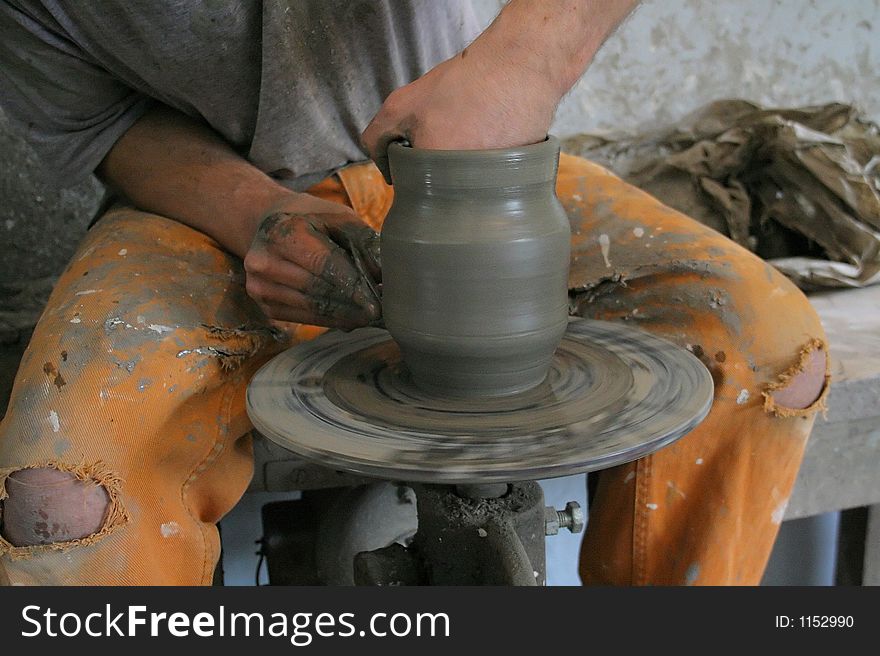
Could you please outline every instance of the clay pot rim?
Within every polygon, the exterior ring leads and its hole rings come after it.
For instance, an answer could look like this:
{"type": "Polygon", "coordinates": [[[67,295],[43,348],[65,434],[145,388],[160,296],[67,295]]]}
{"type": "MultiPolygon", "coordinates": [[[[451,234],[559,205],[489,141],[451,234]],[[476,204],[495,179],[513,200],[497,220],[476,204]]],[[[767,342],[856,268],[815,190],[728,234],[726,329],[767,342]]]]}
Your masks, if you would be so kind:
{"type": "Polygon", "coordinates": [[[396,187],[403,186],[429,187],[433,188],[444,187],[472,189],[505,188],[524,185],[547,184],[555,181],[561,142],[554,135],[548,135],[544,140],[533,144],[505,148],[474,150],[447,150],[415,148],[403,143],[396,142],[389,145],[388,152],[392,180],[396,187]]]}
{"type": "Polygon", "coordinates": [[[439,157],[453,157],[461,155],[471,156],[473,155],[496,156],[507,153],[514,154],[521,152],[526,155],[539,153],[543,150],[551,151],[555,147],[559,145],[559,139],[549,133],[544,140],[530,144],[503,148],[483,149],[428,149],[412,147],[407,141],[396,141],[389,144],[388,150],[399,149],[417,154],[424,154],[439,157]]]}

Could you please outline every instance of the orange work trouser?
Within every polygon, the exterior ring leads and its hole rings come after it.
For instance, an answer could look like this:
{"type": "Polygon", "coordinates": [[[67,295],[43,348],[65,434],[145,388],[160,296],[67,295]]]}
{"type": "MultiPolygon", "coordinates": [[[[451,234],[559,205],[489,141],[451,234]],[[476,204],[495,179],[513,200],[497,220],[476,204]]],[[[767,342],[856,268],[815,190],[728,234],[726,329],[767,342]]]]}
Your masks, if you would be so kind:
{"type": "MultiPolygon", "coordinates": [[[[245,411],[245,387],[257,368],[281,350],[322,330],[298,325],[287,334],[273,328],[245,292],[243,264],[206,236],[170,219],[127,207],[109,211],[87,234],[53,292],[18,371],[8,411],[0,427],[0,499],[9,473],[28,468],[57,468],[106,488],[110,501],[103,528],[85,539],[20,548],[0,538],[0,579],[23,584],[210,584],[220,553],[216,522],[238,502],[252,475],[251,427],[245,411]]],[[[586,584],[758,584],[791,491],[815,413],[828,389],[823,329],[803,294],[775,270],[747,251],[583,159],[562,155],[557,190],[571,220],[573,240],[570,282],[573,314],[626,323],[674,341],[703,359],[716,384],[713,411],[699,427],[671,446],[638,461],[601,472],[582,551],[581,574],[586,584]],[[805,402],[792,402],[788,387],[803,380],[817,386],[805,402]]],[[[312,194],[350,205],[378,231],[393,196],[372,164],[351,166],[309,190],[312,194]]]]}

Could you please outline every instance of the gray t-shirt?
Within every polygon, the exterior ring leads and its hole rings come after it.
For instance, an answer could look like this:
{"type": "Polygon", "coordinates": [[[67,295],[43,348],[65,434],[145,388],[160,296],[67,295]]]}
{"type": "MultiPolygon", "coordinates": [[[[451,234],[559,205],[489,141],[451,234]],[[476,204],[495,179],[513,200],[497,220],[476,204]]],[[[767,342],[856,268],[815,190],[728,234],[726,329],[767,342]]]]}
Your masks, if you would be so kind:
{"type": "Polygon", "coordinates": [[[0,0],[0,105],[60,183],[73,184],[93,171],[116,141],[156,100],[207,122],[254,165],[296,189],[305,188],[329,172],[366,157],[358,138],[387,95],[463,49],[479,32],[479,23],[466,0],[129,0],[123,1],[0,0]]]}

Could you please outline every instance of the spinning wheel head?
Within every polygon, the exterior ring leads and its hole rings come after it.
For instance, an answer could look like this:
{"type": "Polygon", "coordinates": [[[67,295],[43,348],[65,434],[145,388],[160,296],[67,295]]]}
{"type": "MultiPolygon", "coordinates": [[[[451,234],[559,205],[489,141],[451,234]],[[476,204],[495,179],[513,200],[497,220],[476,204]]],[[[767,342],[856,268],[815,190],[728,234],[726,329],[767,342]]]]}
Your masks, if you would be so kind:
{"type": "Polygon", "coordinates": [[[547,379],[536,388],[511,396],[465,400],[430,396],[415,386],[401,361],[399,350],[386,331],[369,327],[349,333],[329,333],[278,355],[258,372],[248,388],[247,409],[256,428],[269,439],[311,461],[326,467],[395,480],[452,483],[484,483],[555,477],[610,467],[642,457],[676,440],[694,428],[710,412],[713,390],[711,375],[697,358],[675,345],[627,326],[588,320],[573,320],[555,355],[547,379]]]}

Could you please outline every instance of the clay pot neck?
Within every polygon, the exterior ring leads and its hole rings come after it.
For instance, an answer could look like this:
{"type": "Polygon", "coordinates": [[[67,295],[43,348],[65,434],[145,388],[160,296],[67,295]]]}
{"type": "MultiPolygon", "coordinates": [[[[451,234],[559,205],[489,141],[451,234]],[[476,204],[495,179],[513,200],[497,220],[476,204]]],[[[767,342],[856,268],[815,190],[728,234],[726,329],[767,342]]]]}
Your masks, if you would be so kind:
{"type": "Polygon", "coordinates": [[[413,148],[399,144],[391,144],[388,150],[391,173],[396,193],[427,195],[437,195],[458,194],[476,191],[489,194],[515,192],[524,188],[531,190],[544,187],[551,191],[555,182],[559,152],[559,141],[550,135],[545,141],[521,147],[485,150],[430,150],[413,148]]]}

